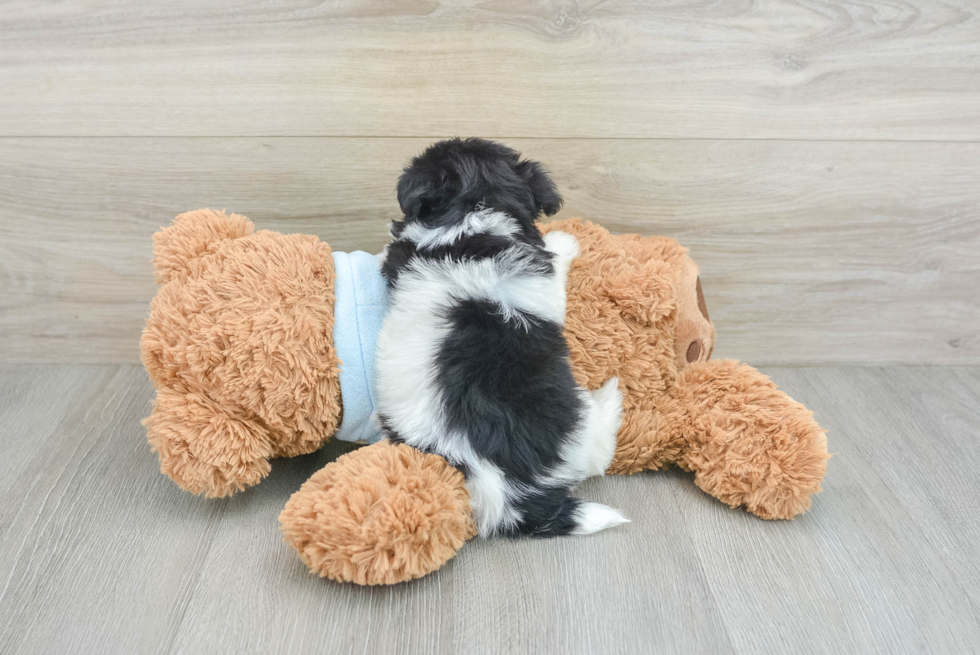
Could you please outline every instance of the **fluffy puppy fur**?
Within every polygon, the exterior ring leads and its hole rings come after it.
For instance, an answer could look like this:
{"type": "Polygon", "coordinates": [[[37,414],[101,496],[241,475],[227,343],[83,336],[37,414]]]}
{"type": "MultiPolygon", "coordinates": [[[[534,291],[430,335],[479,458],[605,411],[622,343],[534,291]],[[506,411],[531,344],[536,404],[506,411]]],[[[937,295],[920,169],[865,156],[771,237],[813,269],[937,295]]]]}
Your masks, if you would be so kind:
{"type": "Polygon", "coordinates": [[[541,213],[553,215],[562,203],[554,183],[540,165],[499,144],[479,139],[455,139],[436,143],[410,163],[398,182],[398,199],[405,218],[392,224],[393,241],[386,250],[382,270],[390,288],[390,307],[379,336],[376,364],[379,419],[388,439],[441,455],[464,473],[478,530],[484,536],[499,534],[549,536],[592,533],[628,521],[615,509],[570,497],[571,490],[589,475],[602,475],[613,457],[623,402],[615,377],[593,393],[578,387],[572,375],[564,331],[567,273],[579,247],[574,236],[556,230],[542,237],[534,223],[541,213]]]}

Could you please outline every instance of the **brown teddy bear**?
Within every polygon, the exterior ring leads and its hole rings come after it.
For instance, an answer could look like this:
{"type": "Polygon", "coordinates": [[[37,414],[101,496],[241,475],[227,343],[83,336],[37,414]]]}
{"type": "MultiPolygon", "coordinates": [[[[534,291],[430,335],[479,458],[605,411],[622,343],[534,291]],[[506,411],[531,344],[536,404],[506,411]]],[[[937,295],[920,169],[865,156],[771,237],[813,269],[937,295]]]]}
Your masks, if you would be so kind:
{"type": "MultiPolygon", "coordinates": [[[[158,392],[153,412],[144,422],[163,471],[188,491],[223,497],[260,481],[268,472],[270,458],[312,452],[341,429],[349,403],[341,384],[341,359],[335,346],[335,256],[317,237],[254,231],[245,218],[204,210],[185,214],[154,236],[156,276],[164,285],[153,302],[141,344],[143,361],[158,392]]],[[[597,225],[574,219],[549,223],[541,231],[560,229],[577,237],[581,252],[570,269],[565,330],[577,382],[592,390],[617,375],[624,398],[624,418],[609,474],[628,474],[676,465],[695,473],[697,486],[734,508],[740,506],[765,519],[789,519],[809,508],[811,495],[819,491],[828,458],[825,435],[807,410],[752,367],[729,360],[710,360],[715,336],[701,290],[697,267],[678,243],[663,237],[615,236],[597,225]]],[[[313,475],[289,501],[280,518],[286,538],[313,571],[336,580],[367,584],[389,584],[420,577],[440,567],[475,533],[463,475],[438,456],[382,441],[345,455],[313,475]]]]}
{"type": "Polygon", "coordinates": [[[153,301],[141,341],[141,359],[157,392],[153,412],[144,422],[150,443],[159,456],[162,470],[182,488],[211,497],[224,497],[259,482],[270,472],[270,458],[310,453],[320,448],[338,429],[342,411],[339,379],[340,365],[333,342],[335,270],[330,248],[312,235],[284,235],[267,231],[253,232],[253,224],[244,217],[203,210],[179,215],[171,226],[154,234],[155,278],[162,286],[153,301]]]}

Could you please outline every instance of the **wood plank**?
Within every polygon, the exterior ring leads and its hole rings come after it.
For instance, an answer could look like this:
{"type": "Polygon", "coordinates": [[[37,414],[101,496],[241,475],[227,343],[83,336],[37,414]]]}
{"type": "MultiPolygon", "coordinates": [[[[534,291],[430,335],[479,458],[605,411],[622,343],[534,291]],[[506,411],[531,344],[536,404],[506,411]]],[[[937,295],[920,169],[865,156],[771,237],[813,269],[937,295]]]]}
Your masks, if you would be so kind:
{"type": "Polygon", "coordinates": [[[599,653],[646,653],[654,643],[658,651],[677,653],[734,653],[722,607],[718,606],[672,493],[675,481],[664,475],[640,475],[631,477],[613,476],[587,481],[575,494],[620,509],[633,521],[625,526],[580,539],[527,540],[477,540],[460,552],[454,572],[456,652],[599,653]]]}
{"type": "Polygon", "coordinates": [[[2,452],[0,459],[0,496],[6,494],[15,477],[15,473],[33,457],[50,446],[47,440],[69,412],[90,393],[89,389],[94,375],[98,375],[91,366],[53,366],[16,365],[0,367],[0,448],[2,452]]]}
{"type": "MultiPolygon", "coordinates": [[[[980,622],[980,564],[972,554],[973,544],[980,543],[980,420],[980,384],[977,379],[977,368],[948,369],[927,367],[914,369],[897,368],[854,370],[843,376],[818,370],[807,376],[817,391],[823,393],[833,384],[838,394],[855,395],[862,402],[839,406],[838,413],[855,435],[849,446],[867,462],[875,462],[874,473],[866,478],[880,480],[914,522],[907,522],[902,532],[921,535],[931,548],[922,550],[922,557],[931,553],[945,563],[969,598],[975,622],[980,622]]],[[[792,371],[794,379],[805,377],[792,371]]]]}
{"type": "MultiPolygon", "coordinates": [[[[146,407],[147,384],[139,367],[103,368],[89,387],[98,390],[76,414],[63,421],[53,441],[17,474],[18,481],[37,480],[4,506],[0,521],[11,526],[0,552],[0,563],[10,565],[7,588],[0,596],[0,614],[10,619],[6,631],[0,630],[0,648],[21,651],[84,650],[97,644],[122,653],[138,648],[160,652],[323,652],[324,648],[379,652],[506,652],[527,647],[536,652],[591,653],[604,647],[632,651],[654,641],[692,652],[731,652],[724,628],[690,549],[676,549],[686,538],[680,517],[671,514],[669,482],[661,478],[649,490],[635,477],[591,481],[582,491],[583,496],[631,509],[637,528],[579,540],[497,540],[471,543],[443,570],[418,582],[390,588],[362,588],[313,578],[277,532],[277,517],[286,498],[316,470],[352,446],[335,442],[314,455],[278,462],[264,484],[229,500],[207,501],[176,492],[172,484],[153,470],[155,463],[136,422],[146,407]],[[75,584],[55,593],[69,570],[75,584]],[[38,476],[41,464],[61,475],[38,476]],[[647,578],[669,581],[655,586],[642,582],[647,578]],[[611,606],[622,608],[615,616],[605,616],[611,606]],[[53,462],[47,450],[61,451],[53,462]],[[677,606],[691,609],[675,616],[677,606]]],[[[14,431],[2,438],[16,441],[21,433],[14,431]]],[[[11,377],[23,381],[20,366],[11,377]]]]}
{"type": "Polygon", "coordinates": [[[244,494],[223,502],[228,506],[201,569],[193,594],[172,645],[172,652],[246,653],[259,652],[284,652],[451,653],[452,614],[451,593],[446,584],[452,577],[452,566],[415,583],[391,588],[368,588],[333,583],[311,575],[296,555],[284,542],[278,527],[278,516],[287,500],[315,471],[355,446],[335,441],[314,455],[276,462],[268,480],[244,494]]]}
{"type": "Polygon", "coordinates": [[[173,647],[175,652],[321,652],[329,649],[376,653],[558,652],[563,653],[634,652],[652,642],[671,646],[673,652],[732,652],[720,617],[690,549],[676,547],[687,540],[680,517],[671,515],[658,500],[670,498],[665,483],[652,490],[636,480],[622,478],[597,481],[581,491],[583,496],[629,508],[638,514],[631,529],[580,540],[500,540],[470,542],[444,569],[421,580],[390,588],[363,588],[332,583],[310,576],[274,528],[285,499],[315,470],[348,447],[329,446],[316,456],[280,463],[270,479],[244,497],[231,501],[214,539],[173,647]],[[214,602],[236,589],[234,602],[214,602]],[[683,614],[667,609],[685,607],[683,614]]]}
{"type": "Polygon", "coordinates": [[[980,387],[966,385],[955,370],[941,369],[814,368],[765,370],[792,396],[811,407],[828,433],[828,444],[833,454],[823,489],[810,512],[792,522],[763,523],[714,503],[690,483],[675,486],[677,499],[738,652],[966,652],[980,641],[980,614],[975,595],[980,576],[975,565],[962,568],[962,560],[976,557],[976,518],[961,523],[961,516],[976,512],[980,486],[977,468],[968,464],[980,457],[976,431],[977,406],[964,406],[962,399],[976,395],[980,387]],[[958,435],[944,438],[941,427],[952,411],[960,416],[958,435]],[[949,398],[940,404],[917,402],[924,396],[949,398]],[[952,554],[950,541],[967,550],[952,554]]]}
{"type": "MultiPolygon", "coordinates": [[[[72,396],[72,409],[29,458],[18,463],[0,500],[0,633],[0,652],[149,652],[172,639],[168,632],[178,626],[224,506],[190,496],[160,474],[156,458],[150,451],[139,421],[148,411],[152,388],[140,367],[88,367],[86,384],[72,396]]],[[[0,444],[15,444],[35,439],[34,426],[2,423],[0,427],[0,444]]],[[[28,386],[39,384],[21,370],[2,367],[0,376],[28,386]]]]}
{"type": "Polygon", "coordinates": [[[5,4],[0,24],[0,136],[426,136],[446,134],[481,134],[502,137],[605,137],[980,140],[980,22],[975,2],[930,0],[833,2],[649,3],[637,0],[591,3],[555,3],[502,0],[480,2],[413,0],[315,4],[294,0],[268,4],[240,0],[149,7],[134,0],[77,0],[42,7],[25,0],[5,4]]]}
{"type": "Polygon", "coordinates": [[[8,449],[30,441],[34,450],[18,460],[0,502],[0,652],[207,652],[211,653],[420,652],[557,653],[638,652],[655,644],[671,652],[969,652],[980,638],[977,500],[980,496],[980,442],[976,438],[980,377],[978,368],[774,368],[765,370],[792,395],[816,411],[836,454],[811,512],[792,522],[765,522],[726,507],[695,488],[690,474],[674,471],[590,480],[579,494],[621,508],[633,523],[589,537],[542,540],[490,540],[470,542],[446,568],[422,580],[383,589],[340,585],[311,576],[279,536],[276,517],[287,496],[320,467],[352,446],[333,443],[313,455],[277,462],[265,483],[232,499],[211,502],[184,494],[159,473],[138,421],[147,410],[150,386],[139,367],[0,366],[0,442],[8,449]],[[42,410],[50,391],[67,407],[54,429],[42,410]]]}
{"type": "MultiPolygon", "coordinates": [[[[670,235],[687,244],[700,265],[708,307],[719,331],[716,355],[736,357],[757,364],[850,363],[978,363],[980,354],[980,144],[928,143],[520,139],[507,142],[551,166],[567,203],[559,217],[584,216],[615,231],[670,235]]],[[[393,187],[402,164],[429,143],[430,139],[4,139],[0,170],[0,362],[138,362],[138,339],[149,300],[155,292],[149,264],[152,232],[181,211],[207,206],[245,213],[261,228],[317,234],[339,249],[379,250],[386,241],[386,223],[398,214],[393,187]]]]}

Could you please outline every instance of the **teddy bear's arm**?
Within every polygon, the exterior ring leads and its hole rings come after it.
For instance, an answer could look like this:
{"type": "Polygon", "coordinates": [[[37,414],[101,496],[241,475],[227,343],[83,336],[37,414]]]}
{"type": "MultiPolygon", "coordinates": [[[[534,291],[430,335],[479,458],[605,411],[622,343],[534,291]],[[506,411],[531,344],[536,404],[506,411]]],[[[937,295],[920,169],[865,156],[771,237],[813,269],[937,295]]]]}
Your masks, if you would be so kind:
{"type": "Polygon", "coordinates": [[[763,519],[790,519],[809,509],[812,495],[820,491],[828,458],[826,436],[808,409],[777,388],[768,377],[751,367],[733,360],[709,360],[694,363],[681,371],[669,397],[658,410],[658,439],[682,443],[677,465],[695,473],[695,482],[700,488],[734,508],[742,506],[763,519]]]}

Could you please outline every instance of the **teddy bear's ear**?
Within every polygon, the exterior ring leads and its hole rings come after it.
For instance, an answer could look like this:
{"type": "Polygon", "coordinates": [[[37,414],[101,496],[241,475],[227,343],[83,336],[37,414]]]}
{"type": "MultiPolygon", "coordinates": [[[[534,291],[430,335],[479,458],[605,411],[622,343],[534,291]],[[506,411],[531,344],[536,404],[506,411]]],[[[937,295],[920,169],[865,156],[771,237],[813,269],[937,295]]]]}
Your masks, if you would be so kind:
{"type": "Polygon", "coordinates": [[[652,259],[625,271],[607,274],[603,277],[602,284],[603,291],[624,314],[632,317],[643,325],[653,325],[671,312],[675,306],[672,275],[670,265],[663,261],[652,259]]]}
{"type": "Polygon", "coordinates": [[[228,215],[208,209],[203,209],[185,213],[177,216],[169,227],[160,230],[153,235],[155,279],[159,283],[165,283],[181,272],[186,271],[190,262],[205,253],[211,245],[222,240],[239,238],[253,233],[255,226],[246,218],[236,214],[228,215]]]}

